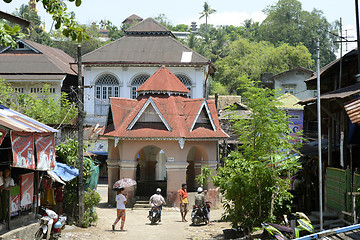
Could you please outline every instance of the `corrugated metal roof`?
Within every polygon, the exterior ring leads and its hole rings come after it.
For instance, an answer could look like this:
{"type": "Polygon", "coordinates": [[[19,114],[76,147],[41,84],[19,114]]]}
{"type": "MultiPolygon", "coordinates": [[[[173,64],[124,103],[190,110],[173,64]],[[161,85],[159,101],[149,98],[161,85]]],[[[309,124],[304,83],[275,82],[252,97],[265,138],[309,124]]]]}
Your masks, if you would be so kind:
{"type": "Polygon", "coordinates": [[[89,64],[152,64],[167,65],[171,64],[180,65],[208,65],[209,60],[189,48],[170,36],[148,36],[144,37],[132,36],[126,36],[84,55],[82,61],[84,65],[89,64]],[[191,52],[192,54],[190,61],[182,61],[184,52],[191,52]]]}
{"type": "Polygon", "coordinates": [[[77,75],[77,68],[71,68],[70,63],[74,63],[74,59],[65,53],[64,51],[27,40],[17,40],[30,48],[30,50],[14,50],[10,48],[3,50],[0,54],[0,73],[4,75],[17,73],[15,74],[58,74],[65,75],[63,74],[77,75]]]}
{"type": "Polygon", "coordinates": [[[135,127],[130,130],[127,129],[144,105],[148,100],[148,98],[142,98],[135,100],[131,100],[123,98],[110,98],[114,126],[108,126],[105,132],[105,136],[111,137],[128,138],[174,138],[175,140],[179,138],[192,139],[210,139],[227,138],[228,136],[221,128],[219,122],[215,106],[215,102],[210,100],[206,101],[213,121],[217,131],[203,127],[199,127],[190,132],[191,126],[203,103],[204,99],[190,99],[180,96],[170,96],[166,97],[162,96],[151,96],[152,100],[172,130],[170,131],[163,127],[159,127],[159,124],[153,123],[142,124],[140,127],[135,127]]]}
{"type": "Polygon", "coordinates": [[[4,106],[0,105],[0,125],[1,125],[12,130],[23,132],[39,132],[37,133],[52,132],[54,133],[58,131],[57,130],[24,115],[16,111],[10,109],[4,106]]]}
{"type": "Polygon", "coordinates": [[[165,33],[169,35],[172,35],[171,31],[161,24],[152,18],[148,18],[144,20],[125,30],[124,32],[127,34],[146,33],[155,33],[153,32],[160,33],[165,33]]]}
{"type": "MultiPolygon", "coordinates": [[[[351,85],[334,91],[323,94],[320,97],[321,100],[326,100],[338,98],[342,99],[360,93],[360,83],[356,83],[356,84],[351,85]]],[[[299,102],[299,104],[305,105],[312,102],[314,102],[318,99],[315,97],[311,97],[313,98],[306,99],[302,101],[299,102]]]]}
{"type": "Polygon", "coordinates": [[[32,80],[61,80],[65,78],[67,76],[64,74],[58,74],[54,75],[42,74],[44,75],[38,74],[1,74],[0,72],[0,78],[8,80],[25,80],[23,81],[32,80]]]}
{"type": "Polygon", "coordinates": [[[289,93],[285,93],[285,94],[277,98],[277,100],[282,104],[278,107],[282,109],[286,109],[291,110],[289,109],[298,110],[303,110],[304,107],[298,104],[300,101],[300,99],[299,99],[293,95],[289,93]]]}
{"type": "Polygon", "coordinates": [[[273,76],[273,78],[277,78],[278,77],[286,74],[290,72],[299,70],[304,71],[310,73],[314,73],[313,71],[302,67],[298,67],[285,71],[273,76]]]}
{"type": "Polygon", "coordinates": [[[164,66],[161,67],[141,85],[136,91],[140,93],[143,92],[169,92],[188,93],[190,92],[180,80],[170,71],[164,66]]]}
{"type": "Polygon", "coordinates": [[[344,104],[345,111],[346,111],[350,119],[353,124],[358,123],[360,123],[360,98],[358,98],[356,99],[351,101],[344,104]]]}

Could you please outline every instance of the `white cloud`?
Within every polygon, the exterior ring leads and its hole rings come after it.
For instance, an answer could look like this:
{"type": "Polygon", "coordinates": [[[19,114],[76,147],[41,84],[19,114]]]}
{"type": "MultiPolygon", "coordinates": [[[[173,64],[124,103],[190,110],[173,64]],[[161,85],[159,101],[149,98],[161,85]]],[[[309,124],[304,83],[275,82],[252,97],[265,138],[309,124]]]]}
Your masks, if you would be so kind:
{"type": "MultiPolygon", "coordinates": [[[[228,12],[217,12],[211,15],[208,19],[208,24],[211,24],[216,26],[221,25],[230,25],[239,26],[243,24],[244,20],[251,19],[255,22],[262,22],[266,17],[266,15],[262,12],[258,11],[251,14],[244,12],[226,11],[228,12]]],[[[199,20],[197,16],[192,19],[190,19],[185,22],[189,25],[192,21],[196,21],[198,25],[205,23],[205,18],[200,19],[199,20]]]]}

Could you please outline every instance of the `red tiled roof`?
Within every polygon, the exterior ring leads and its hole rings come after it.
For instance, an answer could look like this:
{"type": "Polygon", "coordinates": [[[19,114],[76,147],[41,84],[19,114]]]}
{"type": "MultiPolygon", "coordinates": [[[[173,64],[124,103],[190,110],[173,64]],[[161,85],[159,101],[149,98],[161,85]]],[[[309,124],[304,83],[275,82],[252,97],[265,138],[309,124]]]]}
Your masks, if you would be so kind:
{"type": "Polygon", "coordinates": [[[163,66],[157,70],[153,75],[146,80],[146,82],[141,85],[136,91],[140,93],[143,92],[147,92],[151,91],[158,92],[170,92],[189,93],[189,91],[181,81],[170,71],[164,66],[163,66]]]}
{"type": "Polygon", "coordinates": [[[205,127],[198,127],[191,131],[191,127],[196,116],[203,105],[204,99],[191,99],[181,96],[153,96],[146,98],[140,98],[136,100],[132,100],[123,98],[110,98],[112,116],[114,124],[113,126],[109,125],[105,131],[104,136],[108,137],[131,138],[174,138],[197,139],[210,139],[227,138],[228,136],[220,127],[215,105],[214,101],[206,101],[210,112],[210,116],[215,125],[216,131],[205,127]],[[164,127],[158,127],[164,123],[149,123],[138,125],[130,130],[128,128],[144,105],[148,101],[153,101],[153,102],[171,129],[169,131],[164,127]]]}

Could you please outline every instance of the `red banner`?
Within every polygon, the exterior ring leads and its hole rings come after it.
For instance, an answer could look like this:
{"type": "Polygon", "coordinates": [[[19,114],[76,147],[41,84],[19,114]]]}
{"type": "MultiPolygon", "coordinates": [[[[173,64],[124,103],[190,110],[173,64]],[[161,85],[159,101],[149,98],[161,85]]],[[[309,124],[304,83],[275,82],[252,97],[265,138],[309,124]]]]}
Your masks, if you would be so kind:
{"type": "Polygon", "coordinates": [[[35,133],[35,143],[37,154],[37,170],[50,170],[54,168],[56,163],[55,160],[55,142],[54,133],[35,133]]]}
{"type": "Polygon", "coordinates": [[[35,169],[34,152],[34,140],[33,133],[27,133],[21,132],[11,131],[11,139],[13,155],[13,162],[12,166],[14,167],[18,167],[31,169],[35,169]]]}
{"type": "Polygon", "coordinates": [[[1,136],[0,137],[0,145],[1,145],[3,141],[7,134],[7,130],[2,128],[0,128],[0,132],[1,136]]]}
{"type": "Polygon", "coordinates": [[[34,189],[34,174],[33,172],[31,173],[20,175],[20,205],[21,207],[25,207],[32,204],[33,203],[34,189]]]}

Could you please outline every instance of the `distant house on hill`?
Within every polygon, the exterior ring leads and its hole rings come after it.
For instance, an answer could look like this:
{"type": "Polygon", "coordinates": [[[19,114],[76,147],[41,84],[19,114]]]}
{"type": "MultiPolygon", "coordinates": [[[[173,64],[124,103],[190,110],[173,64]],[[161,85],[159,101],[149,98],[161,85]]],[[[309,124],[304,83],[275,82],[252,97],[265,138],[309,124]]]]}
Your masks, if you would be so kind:
{"type": "Polygon", "coordinates": [[[17,40],[17,48],[13,50],[10,46],[0,50],[0,78],[5,79],[17,92],[26,94],[31,93],[40,93],[45,83],[49,85],[51,93],[59,95],[62,91],[66,92],[70,92],[70,86],[78,86],[77,71],[77,67],[70,64],[74,62],[74,59],[61,50],[43,45],[29,40],[17,40]]]}
{"type": "Polygon", "coordinates": [[[214,73],[214,67],[209,59],[202,56],[176,40],[172,32],[152,18],[147,18],[141,22],[125,30],[125,36],[111,43],[84,55],[82,60],[84,67],[84,85],[93,87],[84,89],[85,98],[84,101],[86,114],[85,123],[94,125],[97,123],[104,127],[109,108],[109,97],[120,97],[132,99],[136,99],[138,95],[137,88],[141,86],[157,69],[163,65],[167,66],[180,80],[189,90],[187,94],[189,98],[203,98],[205,93],[204,89],[208,76],[214,73]]]}
{"type": "Polygon", "coordinates": [[[126,18],[122,23],[123,24],[127,24],[131,26],[132,25],[140,22],[143,21],[143,18],[142,18],[135,14],[132,14],[132,15],[126,18]]]}
{"type": "Polygon", "coordinates": [[[314,90],[307,90],[305,80],[311,77],[313,73],[313,71],[306,69],[302,67],[297,67],[292,69],[278,74],[273,76],[274,84],[274,89],[281,89],[276,95],[280,95],[288,93],[294,95],[297,99],[303,100],[314,96],[315,92],[314,90]]]}

